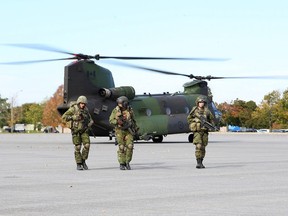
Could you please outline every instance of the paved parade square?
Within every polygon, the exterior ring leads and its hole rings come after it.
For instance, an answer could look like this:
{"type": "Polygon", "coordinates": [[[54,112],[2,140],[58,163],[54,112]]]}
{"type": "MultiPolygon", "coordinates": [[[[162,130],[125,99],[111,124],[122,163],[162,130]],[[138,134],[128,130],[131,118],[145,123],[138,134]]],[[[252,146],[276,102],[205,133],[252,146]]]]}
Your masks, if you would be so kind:
{"type": "Polygon", "coordinates": [[[187,142],[187,134],[172,135],[165,137],[163,143],[141,142],[136,143],[133,158],[131,164],[132,170],[119,170],[116,153],[117,147],[107,138],[91,138],[91,149],[88,161],[89,171],[77,171],[74,160],[74,151],[70,134],[0,134],[1,157],[0,176],[0,215],[26,216],[67,215],[119,216],[194,215],[259,215],[288,215],[288,189],[288,160],[287,156],[288,148],[288,134],[234,133],[211,133],[206,157],[204,161],[205,169],[195,169],[196,162],[194,154],[194,145],[187,142]]]}

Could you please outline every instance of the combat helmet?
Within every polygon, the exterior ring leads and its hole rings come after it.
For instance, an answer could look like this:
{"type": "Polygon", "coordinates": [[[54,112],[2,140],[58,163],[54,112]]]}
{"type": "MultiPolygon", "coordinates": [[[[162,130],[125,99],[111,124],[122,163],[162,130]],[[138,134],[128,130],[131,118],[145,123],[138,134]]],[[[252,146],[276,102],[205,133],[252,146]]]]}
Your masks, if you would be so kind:
{"type": "Polygon", "coordinates": [[[196,103],[197,106],[199,104],[197,103],[204,102],[206,105],[207,102],[205,97],[203,96],[198,96],[195,103],[196,103]]]}
{"type": "Polygon", "coordinates": [[[119,97],[118,97],[116,101],[118,105],[119,104],[122,104],[123,108],[127,108],[127,107],[129,103],[129,101],[127,97],[125,96],[121,96],[119,97]]]}
{"type": "Polygon", "coordinates": [[[77,100],[77,104],[82,103],[87,104],[87,98],[84,96],[79,96],[77,100]]]}

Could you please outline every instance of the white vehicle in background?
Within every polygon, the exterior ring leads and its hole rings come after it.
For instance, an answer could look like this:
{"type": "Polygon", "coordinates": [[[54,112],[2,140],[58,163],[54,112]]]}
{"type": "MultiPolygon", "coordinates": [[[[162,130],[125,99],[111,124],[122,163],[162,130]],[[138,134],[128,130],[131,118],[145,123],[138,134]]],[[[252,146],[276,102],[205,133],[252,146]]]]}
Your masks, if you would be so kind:
{"type": "Polygon", "coordinates": [[[257,132],[260,133],[269,133],[271,131],[268,129],[258,129],[257,132]]]}
{"type": "Polygon", "coordinates": [[[23,124],[15,124],[15,126],[13,132],[25,132],[25,125],[23,124]]]}

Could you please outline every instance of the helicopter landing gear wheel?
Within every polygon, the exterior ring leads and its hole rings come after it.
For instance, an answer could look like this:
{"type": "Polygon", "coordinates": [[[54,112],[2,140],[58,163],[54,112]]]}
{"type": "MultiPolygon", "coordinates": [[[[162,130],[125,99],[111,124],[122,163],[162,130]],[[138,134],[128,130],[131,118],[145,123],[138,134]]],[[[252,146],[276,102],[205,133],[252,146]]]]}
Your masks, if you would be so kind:
{"type": "Polygon", "coordinates": [[[192,133],[193,134],[189,134],[188,139],[188,140],[191,144],[193,142],[194,134],[192,133]]]}
{"type": "Polygon", "coordinates": [[[154,143],[161,143],[163,140],[163,135],[158,135],[160,136],[154,136],[152,139],[154,143]]]}

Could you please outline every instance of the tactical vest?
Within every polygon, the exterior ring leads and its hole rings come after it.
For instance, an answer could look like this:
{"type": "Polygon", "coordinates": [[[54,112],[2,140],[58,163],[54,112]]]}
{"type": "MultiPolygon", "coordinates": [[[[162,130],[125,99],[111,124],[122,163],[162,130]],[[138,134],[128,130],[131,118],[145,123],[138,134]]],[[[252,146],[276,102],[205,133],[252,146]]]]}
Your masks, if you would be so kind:
{"type": "Polygon", "coordinates": [[[208,109],[206,107],[202,110],[197,107],[193,107],[193,108],[190,113],[188,117],[189,125],[189,127],[192,132],[207,131],[207,128],[202,128],[201,125],[201,121],[199,117],[202,116],[207,120],[209,113],[208,109]]]}
{"type": "Polygon", "coordinates": [[[90,122],[89,112],[86,106],[84,109],[80,109],[77,104],[76,104],[71,107],[74,109],[74,114],[77,118],[81,120],[73,120],[71,125],[71,129],[74,131],[80,131],[84,129],[88,128],[89,120],[90,122]]]}

